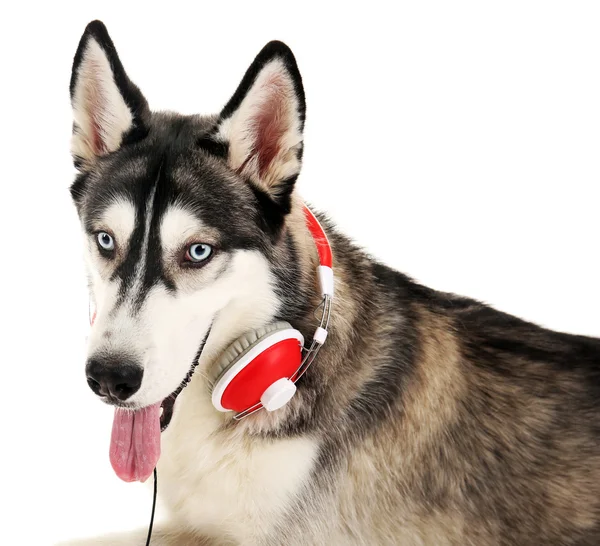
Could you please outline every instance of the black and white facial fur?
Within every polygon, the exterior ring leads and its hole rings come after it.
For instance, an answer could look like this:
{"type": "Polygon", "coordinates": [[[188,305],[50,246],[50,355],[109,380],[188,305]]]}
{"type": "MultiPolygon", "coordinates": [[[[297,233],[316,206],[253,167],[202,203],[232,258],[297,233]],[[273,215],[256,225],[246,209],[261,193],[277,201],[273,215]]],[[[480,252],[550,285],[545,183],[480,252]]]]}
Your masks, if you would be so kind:
{"type": "Polygon", "coordinates": [[[75,58],[70,89],[74,116],[72,151],[79,174],[71,189],[86,235],[86,257],[90,288],[97,313],[89,341],[88,366],[91,387],[107,401],[123,407],[139,408],[159,402],[175,391],[184,379],[211,324],[213,328],[210,345],[218,348],[249,328],[260,326],[276,318],[292,320],[310,303],[305,294],[312,280],[301,278],[296,250],[284,223],[292,208],[292,191],[301,166],[305,101],[300,77],[292,52],[281,42],[270,42],[258,55],[236,91],[219,115],[204,117],[151,112],[143,95],[127,76],[103,24],[95,21],[86,28],[75,58]],[[112,390],[93,378],[106,368],[125,370],[112,390]],[[300,307],[285,305],[292,299],[300,301],[300,307]]]}

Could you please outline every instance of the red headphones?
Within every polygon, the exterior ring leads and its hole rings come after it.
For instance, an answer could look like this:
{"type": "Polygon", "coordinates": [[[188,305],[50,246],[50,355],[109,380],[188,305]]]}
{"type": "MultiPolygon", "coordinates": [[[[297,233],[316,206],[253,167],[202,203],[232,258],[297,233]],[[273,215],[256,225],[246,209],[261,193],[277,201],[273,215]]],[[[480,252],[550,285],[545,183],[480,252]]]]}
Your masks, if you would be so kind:
{"type": "Polygon", "coordinates": [[[310,365],[326,339],[334,285],[333,276],[331,247],[321,225],[311,211],[305,206],[304,211],[307,224],[316,244],[320,263],[317,270],[323,302],[323,313],[320,325],[316,330],[310,347],[303,358],[304,340],[302,334],[288,323],[282,321],[270,324],[262,328],[245,333],[228,347],[214,367],[212,377],[212,402],[215,408],[222,412],[233,411],[237,412],[236,418],[240,419],[264,407],[267,411],[273,411],[282,407],[292,398],[296,391],[296,383],[310,365]]]}

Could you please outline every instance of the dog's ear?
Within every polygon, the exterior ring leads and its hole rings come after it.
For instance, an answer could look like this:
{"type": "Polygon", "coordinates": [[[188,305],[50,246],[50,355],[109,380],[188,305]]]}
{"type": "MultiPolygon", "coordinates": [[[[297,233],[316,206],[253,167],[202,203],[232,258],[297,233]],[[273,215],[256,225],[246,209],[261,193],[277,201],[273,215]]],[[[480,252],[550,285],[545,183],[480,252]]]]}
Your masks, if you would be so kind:
{"type": "Polygon", "coordinates": [[[291,204],[291,194],[301,166],[305,109],[305,99],[301,78],[294,56],[289,47],[279,41],[272,41],[264,47],[247,71],[235,93],[221,112],[220,117],[217,138],[227,144],[229,165],[269,195],[285,214],[290,211],[291,204]]]}
{"type": "Polygon", "coordinates": [[[74,120],[73,127],[72,152],[75,164],[79,168],[84,170],[94,163],[95,159],[114,151],[124,144],[143,138],[147,133],[149,110],[147,102],[139,90],[127,76],[104,24],[99,21],[93,21],[87,26],[81,39],[74,59],[70,84],[70,91],[74,120]]]}

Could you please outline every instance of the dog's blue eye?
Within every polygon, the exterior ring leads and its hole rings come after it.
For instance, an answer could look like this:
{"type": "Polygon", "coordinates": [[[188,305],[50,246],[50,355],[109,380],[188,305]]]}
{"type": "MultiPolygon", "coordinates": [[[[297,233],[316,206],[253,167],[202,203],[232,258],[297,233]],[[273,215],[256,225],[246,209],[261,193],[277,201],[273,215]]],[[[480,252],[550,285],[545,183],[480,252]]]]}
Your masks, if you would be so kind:
{"type": "Polygon", "coordinates": [[[196,263],[201,262],[207,260],[211,256],[212,252],[212,247],[209,245],[201,243],[194,243],[187,249],[185,258],[189,261],[196,263]]]}
{"type": "Polygon", "coordinates": [[[115,246],[113,237],[109,234],[105,232],[99,232],[97,236],[97,240],[98,244],[101,249],[106,251],[110,251],[114,250],[115,246]]]}

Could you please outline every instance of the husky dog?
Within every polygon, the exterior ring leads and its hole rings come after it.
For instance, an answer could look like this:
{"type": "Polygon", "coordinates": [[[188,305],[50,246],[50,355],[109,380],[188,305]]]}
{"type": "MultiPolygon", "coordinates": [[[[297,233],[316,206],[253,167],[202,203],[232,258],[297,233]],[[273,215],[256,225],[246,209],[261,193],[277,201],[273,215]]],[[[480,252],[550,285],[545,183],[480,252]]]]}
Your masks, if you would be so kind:
{"type": "MultiPolygon", "coordinates": [[[[297,394],[279,411],[260,411],[240,421],[212,407],[210,391],[216,361],[238,335],[284,320],[311,339],[321,298],[316,277],[317,251],[303,214],[304,205],[295,188],[302,161],[305,98],[301,79],[292,51],[281,42],[271,42],[260,52],[219,115],[189,116],[151,111],[142,93],[128,78],[104,25],[96,20],[86,28],[75,57],[70,88],[74,117],[72,153],[79,173],[71,189],[85,235],[90,288],[97,313],[90,337],[86,368],[89,386],[103,401],[117,406],[115,426],[122,435],[149,435],[141,442],[128,438],[139,462],[112,463],[122,479],[146,479],[158,457],[159,494],[172,515],[168,525],[154,529],[152,545],[304,546],[315,545],[597,546],[600,542],[600,339],[551,332],[470,299],[432,290],[368,257],[320,215],[334,254],[335,297],[327,342],[297,386],[297,394]],[[196,364],[196,369],[186,390],[179,388],[196,364]]],[[[136,533],[79,541],[73,544],[145,545],[146,529],[136,533]]]]}

